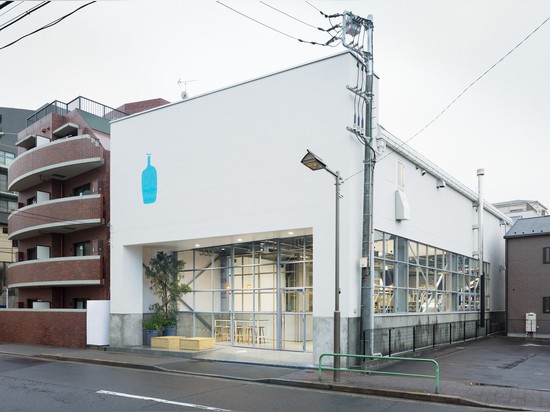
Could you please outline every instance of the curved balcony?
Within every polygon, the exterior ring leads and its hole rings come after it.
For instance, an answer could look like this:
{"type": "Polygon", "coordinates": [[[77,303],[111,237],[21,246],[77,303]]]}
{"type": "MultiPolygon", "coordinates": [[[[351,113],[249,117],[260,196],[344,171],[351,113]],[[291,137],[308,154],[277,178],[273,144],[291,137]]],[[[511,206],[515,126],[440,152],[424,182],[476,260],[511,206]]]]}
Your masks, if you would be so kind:
{"type": "Polygon", "coordinates": [[[81,256],[32,260],[13,263],[9,265],[7,273],[8,288],[21,287],[60,286],[99,285],[103,283],[103,261],[102,257],[98,255],[92,256],[81,256]]]}
{"type": "Polygon", "coordinates": [[[65,180],[104,165],[104,157],[103,148],[99,142],[88,135],[83,135],[58,140],[32,148],[18,156],[13,162],[9,169],[8,190],[13,191],[22,191],[50,179],[65,180]]]}
{"type": "Polygon", "coordinates": [[[103,214],[103,202],[102,195],[98,194],[79,196],[58,199],[30,205],[13,212],[8,218],[9,228],[9,233],[8,238],[12,240],[20,240],[30,238],[41,235],[54,233],[65,234],[101,225],[104,223],[103,214]]]}

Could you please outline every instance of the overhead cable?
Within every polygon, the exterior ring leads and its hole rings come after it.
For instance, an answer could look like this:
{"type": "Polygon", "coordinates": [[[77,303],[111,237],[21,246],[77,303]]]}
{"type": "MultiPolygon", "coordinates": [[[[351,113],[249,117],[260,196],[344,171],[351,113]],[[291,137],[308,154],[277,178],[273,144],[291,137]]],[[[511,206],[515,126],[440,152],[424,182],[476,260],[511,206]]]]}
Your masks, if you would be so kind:
{"type": "Polygon", "coordinates": [[[252,21],[280,34],[302,43],[306,43],[314,45],[321,46],[335,47],[338,45],[331,45],[337,38],[337,36],[334,36],[329,40],[325,43],[320,43],[313,41],[304,40],[296,37],[277,29],[247,15],[225,4],[218,0],[217,3],[246,18],[252,21]]]}
{"type": "Polygon", "coordinates": [[[95,0],[81,6],[77,8],[71,12],[55,20],[54,20],[47,24],[19,38],[12,42],[0,47],[0,51],[18,42],[23,39],[53,26],[82,9],[96,2],[95,0]]]}
{"type": "Polygon", "coordinates": [[[473,81],[456,97],[436,116],[416,133],[408,139],[394,149],[393,149],[381,158],[380,160],[382,160],[388,156],[393,152],[406,144],[416,137],[425,130],[436,121],[452,106],[472,87],[480,80],[484,77],[494,68],[509,56],[537,31],[545,24],[550,20],[550,17],[548,17],[539,25],[533,30],[522,40],[482,74],[473,81]]]}
{"type": "Polygon", "coordinates": [[[263,1],[260,1],[260,3],[282,14],[299,22],[312,28],[314,28],[321,31],[327,32],[333,29],[338,27],[339,26],[332,27],[328,29],[326,29],[319,27],[313,25],[303,21],[275,7],[268,4],[263,1]]]}
{"type": "Polygon", "coordinates": [[[9,9],[5,11],[1,14],[0,13],[0,17],[8,13],[17,7],[23,4],[23,1],[19,1],[19,2],[9,9]]]}
{"type": "Polygon", "coordinates": [[[0,5],[0,9],[2,9],[12,3],[14,2],[12,1],[5,1],[1,4],[0,5]]]}
{"type": "Polygon", "coordinates": [[[49,4],[51,2],[49,1],[44,1],[39,4],[31,8],[17,16],[13,18],[1,26],[0,27],[0,31],[1,31],[9,27],[22,19],[27,17],[35,11],[49,4]]]}

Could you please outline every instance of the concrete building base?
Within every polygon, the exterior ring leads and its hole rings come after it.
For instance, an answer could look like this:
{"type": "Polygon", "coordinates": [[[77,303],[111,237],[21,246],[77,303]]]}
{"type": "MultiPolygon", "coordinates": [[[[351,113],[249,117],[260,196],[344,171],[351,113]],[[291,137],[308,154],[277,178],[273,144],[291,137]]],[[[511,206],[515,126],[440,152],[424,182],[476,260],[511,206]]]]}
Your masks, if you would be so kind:
{"type": "Polygon", "coordinates": [[[110,319],[110,346],[118,347],[133,346],[139,346],[143,345],[143,326],[142,322],[143,318],[142,314],[111,314],[110,319]]]}
{"type": "MultiPolygon", "coordinates": [[[[314,317],[313,322],[313,336],[314,338],[313,351],[314,362],[317,366],[320,355],[327,353],[334,353],[334,322],[332,317],[314,317]]],[[[356,354],[360,353],[359,331],[360,325],[360,318],[346,318],[342,317],[340,320],[341,325],[340,338],[340,353],[352,354],[356,354]]],[[[345,367],[357,363],[352,360],[345,358],[341,358],[341,366],[345,367]]],[[[332,359],[328,358],[326,363],[332,366],[332,359]]]]}

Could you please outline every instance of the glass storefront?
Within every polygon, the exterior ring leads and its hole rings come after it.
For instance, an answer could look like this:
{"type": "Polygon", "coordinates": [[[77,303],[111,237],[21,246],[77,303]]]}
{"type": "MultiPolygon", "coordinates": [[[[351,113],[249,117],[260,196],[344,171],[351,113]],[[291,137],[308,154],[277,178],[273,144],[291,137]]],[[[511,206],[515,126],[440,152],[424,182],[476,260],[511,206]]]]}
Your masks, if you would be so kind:
{"type": "Polygon", "coordinates": [[[178,252],[178,259],[185,261],[184,278],[193,291],[183,297],[183,314],[190,322],[195,336],[213,336],[218,343],[233,345],[283,350],[312,351],[313,251],[312,236],[273,239],[182,251],[178,252]]]}
{"type": "MultiPolygon", "coordinates": [[[[374,293],[375,313],[409,313],[475,311],[479,311],[480,285],[478,271],[478,260],[394,235],[375,230],[374,245],[374,293]]],[[[489,274],[489,266],[486,262],[484,266],[485,273],[489,274]]]]}

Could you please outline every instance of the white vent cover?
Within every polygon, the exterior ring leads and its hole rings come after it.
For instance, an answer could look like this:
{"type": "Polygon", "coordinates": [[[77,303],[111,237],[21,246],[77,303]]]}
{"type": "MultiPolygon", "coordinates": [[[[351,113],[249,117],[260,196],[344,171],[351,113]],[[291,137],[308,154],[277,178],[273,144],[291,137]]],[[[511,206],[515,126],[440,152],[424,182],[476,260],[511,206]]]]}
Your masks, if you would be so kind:
{"type": "Polygon", "coordinates": [[[395,219],[399,221],[404,220],[410,220],[410,207],[404,191],[400,190],[396,190],[395,195],[395,219]]]}

